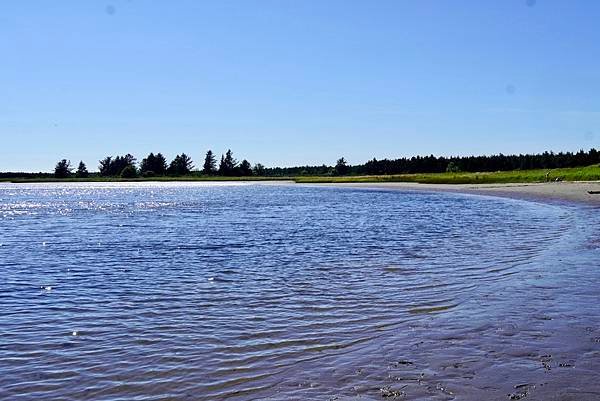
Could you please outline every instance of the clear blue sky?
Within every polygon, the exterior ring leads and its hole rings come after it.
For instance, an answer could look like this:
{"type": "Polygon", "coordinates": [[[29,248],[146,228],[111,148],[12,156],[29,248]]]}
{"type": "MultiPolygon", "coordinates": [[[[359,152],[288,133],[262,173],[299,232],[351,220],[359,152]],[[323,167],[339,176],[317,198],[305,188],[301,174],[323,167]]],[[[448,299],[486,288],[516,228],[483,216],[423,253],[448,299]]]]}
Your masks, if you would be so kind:
{"type": "Polygon", "coordinates": [[[453,155],[573,150],[600,146],[600,0],[363,0],[252,0],[226,1],[174,0],[54,1],[4,0],[0,13],[0,171],[50,171],[58,159],[84,160],[92,171],[104,155],[131,153],[141,159],[148,151],[162,152],[169,158],[182,151],[191,154],[199,167],[208,148],[220,155],[230,147],[237,158],[271,165],[332,164],[340,155],[357,164],[371,158],[398,157],[419,154],[453,155]]]}

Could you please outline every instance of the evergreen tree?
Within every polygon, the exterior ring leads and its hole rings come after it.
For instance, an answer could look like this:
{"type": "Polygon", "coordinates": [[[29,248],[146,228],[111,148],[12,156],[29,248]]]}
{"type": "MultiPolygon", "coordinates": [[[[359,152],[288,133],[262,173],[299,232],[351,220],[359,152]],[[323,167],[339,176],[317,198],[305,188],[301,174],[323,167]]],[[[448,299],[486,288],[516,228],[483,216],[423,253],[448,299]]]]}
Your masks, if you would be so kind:
{"type": "Polygon", "coordinates": [[[347,164],[346,160],[342,157],[343,158],[338,159],[335,167],[335,171],[336,175],[345,175],[349,173],[350,172],[350,168],[347,164]]]}
{"type": "Polygon", "coordinates": [[[235,175],[237,165],[237,161],[233,157],[232,151],[228,150],[224,156],[222,156],[221,161],[219,168],[219,174],[225,176],[230,176],[235,175]]]}
{"type": "Polygon", "coordinates": [[[140,174],[147,176],[155,175],[154,166],[156,163],[156,156],[151,152],[146,158],[142,159],[142,160],[140,164],[140,174]]]}
{"type": "Polygon", "coordinates": [[[147,157],[143,159],[140,165],[140,173],[146,176],[161,175],[165,175],[167,171],[167,163],[165,157],[160,153],[156,154],[150,153],[147,157]]]}
{"type": "Polygon", "coordinates": [[[203,167],[202,173],[206,175],[212,175],[216,173],[217,172],[216,165],[216,160],[212,151],[208,150],[206,154],[206,155],[203,167]]]}
{"type": "Polygon", "coordinates": [[[89,175],[89,173],[85,164],[83,161],[80,161],[76,173],[76,177],[79,178],[87,178],[89,175]]]}
{"type": "Polygon", "coordinates": [[[240,176],[248,176],[252,175],[252,170],[251,165],[248,161],[244,159],[240,164],[239,169],[238,167],[240,176]]]}
{"type": "Polygon", "coordinates": [[[99,161],[99,163],[100,163],[98,168],[101,176],[109,176],[110,174],[110,169],[112,162],[112,157],[108,156],[107,157],[99,161]]]}
{"type": "Polygon", "coordinates": [[[158,175],[165,175],[167,172],[168,166],[166,158],[160,153],[157,153],[156,158],[155,156],[154,172],[158,175]]]}
{"type": "Polygon", "coordinates": [[[120,176],[123,171],[126,167],[131,167],[131,170],[136,171],[135,161],[136,162],[135,157],[130,154],[123,156],[117,156],[113,158],[108,156],[100,161],[99,170],[101,176],[120,176]]]}
{"type": "Polygon", "coordinates": [[[120,176],[122,178],[133,178],[137,177],[137,172],[136,168],[132,165],[128,165],[121,171],[120,176]]]}
{"type": "Polygon", "coordinates": [[[224,155],[222,155],[221,158],[219,165],[218,174],[222,176],[227,174],[225,174],[227,168],[226,165],[224,155]]]}
{"type": "Polygon", "coordinates": [[[169,174],[173,175],[178,176],[186,175],[190,173],[194,166],[191,158],[184,153],[180,154],[182,155],[177,155],[171,163],[168,170],[169,174]]]}
{"type": "Polygon", "coordinates": [[[253,175],[260,176],[264,176],[265,172],[265,166],[260,163],[256,163],[253,169],[253,175]]]}
{"type": "Polygon", "coordinates": [[[55,178],[66,178],[70,176],[71,176],[72,172],[70,161],[66,160],[67,159],[62,159],[56,164],[55,169],[55,178]]]}
{"type": "Polygon", "coordinates": [[[135,167],[136,162],[136,158],[132,155],[128,154],[122,157],[122,166],[119,166],[118,174],[122,172],[125,167],[131,166],[135,172],[136,170],[136,165],[135,167]]]}

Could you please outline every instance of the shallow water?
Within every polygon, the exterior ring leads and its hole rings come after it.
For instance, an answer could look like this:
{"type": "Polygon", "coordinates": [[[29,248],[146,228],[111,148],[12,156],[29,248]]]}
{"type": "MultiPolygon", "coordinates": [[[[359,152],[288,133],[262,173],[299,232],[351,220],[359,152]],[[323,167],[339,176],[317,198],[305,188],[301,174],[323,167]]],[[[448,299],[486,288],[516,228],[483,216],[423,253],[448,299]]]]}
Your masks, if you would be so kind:
{"type": "Polygon", "coordinates": [[[283,185],[171,183],[0,185],[0,400],[198,400],[465,399],[554,399],[599,399],[600,331],[598,210],[464,195],[283,185]]]}

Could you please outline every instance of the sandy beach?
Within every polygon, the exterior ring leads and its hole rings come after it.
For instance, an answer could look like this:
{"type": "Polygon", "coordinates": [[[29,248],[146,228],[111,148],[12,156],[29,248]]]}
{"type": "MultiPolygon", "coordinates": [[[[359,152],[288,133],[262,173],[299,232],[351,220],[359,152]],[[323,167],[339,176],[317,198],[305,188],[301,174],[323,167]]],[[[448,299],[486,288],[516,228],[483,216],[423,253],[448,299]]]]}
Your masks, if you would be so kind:
{"type": "Polygon", "coordinates": [[[600,193],[600,181],[592,182],[565,182],[531,183],[493,184],[427,184],[396,182],[384,183],[351,183],[317,184],[315,185],[328,185],[361,188],[376,188],[387,189],[466,193],[482,195],[497,196],[556,203],[569,202],[600,206],[600,193]]]}

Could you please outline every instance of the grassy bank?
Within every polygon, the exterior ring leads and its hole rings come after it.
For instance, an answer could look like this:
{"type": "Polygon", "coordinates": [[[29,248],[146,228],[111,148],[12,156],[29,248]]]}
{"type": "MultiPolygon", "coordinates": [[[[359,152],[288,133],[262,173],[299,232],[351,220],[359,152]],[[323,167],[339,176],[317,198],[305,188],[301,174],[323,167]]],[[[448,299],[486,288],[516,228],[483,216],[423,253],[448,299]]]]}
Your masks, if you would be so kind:
{"type": "Polygon", "coordinates": [[[482,184],[505,183],[528,183],[554,181],[600,181],[600,164],[586,167],[545,170],[523,170],[477,173],[469,173],[465,172],[457,173],[408,174],[392,175],[350,176],[308,176],[286,177],[233,177],[211,176],[196,176],[170,177],[166,176],[128,179],[111,177],[92,177],[83,179],[73,178],[62,179],[48,178],[5,178],[0,181],[18,183],[51,182],[141,182],[160,181],[164,182],[181,181],[185,182],[194,181],[286,181],[293,180],[298,183],[342,183],[373,182],[405,182],[439,184],[482,184]]]}
{"type": "Polygon", "coordinates": [[[473,173],[441,173],[361,176],[325,177],[296,177],[295,181],[299,183],[346,183],[369,182],[407,182],[431,184],[479,184],[502,183],[528,183],[554,181],[595,181],[600,180],[600,164],[586,167],[546,170],[522,170],[495,172],[473,173]]]}

